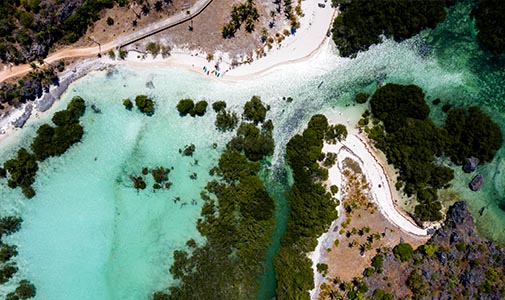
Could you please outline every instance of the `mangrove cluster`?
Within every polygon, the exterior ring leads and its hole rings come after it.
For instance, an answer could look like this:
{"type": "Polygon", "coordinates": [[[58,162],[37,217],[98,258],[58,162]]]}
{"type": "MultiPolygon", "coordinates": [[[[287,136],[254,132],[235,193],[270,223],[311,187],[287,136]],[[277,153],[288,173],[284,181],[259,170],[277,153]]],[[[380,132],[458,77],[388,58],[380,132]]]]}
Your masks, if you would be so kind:
{"type": "Polygon", "coordinates": [[[234,112],[226,109],[227,106],[225,101],[218,101],[212,104],[213,110],[217,113],[216,118],[215,125],[218,130],[223,132],[230,131],[234,130],[238,124],[239,120],[238,115],[234,112]]]}
{"type": "Polygon", "coordinates": [[[339,49],[341,55],[346,57],[355,55],[360,51],[366,51],[370,46],[381,42],[381,35],[400,41],[411,37],[417,34],[422,30],[426,28],[435,28],[437,24],[443,21],[446,15],[445,10],[445,6],[449,4],[453,4],[453,0],[441,0],[419,1],[404,0],[384,1],[378,1],[356,0],[348,1],[334,0],[333,3],[339,5],[340,12],[333,24],[332,32],[334,40],[339,49]]]}
{"type": "Polygon", "coordinates": [[[199,245],[193,240],[188,240],[186,250],[175,250],[174,255],[175,260],[170,270],[172,276],[181,282],[167,290],[153,293],[152,300],[179,299],[213,299],[226,300],[254,299],[258,284],[258,276],[263,273],[261,266],[273,233],[274,222],[273,215],[275,205],[258,175],[261,165],[257,161],[272,153],[273,149],[266,151],[250,151],[249,145],[254,145],[260,137],[273,129],[270,121],[267,129],[259,129],[252,123],[246,121],[241,124],[234,141],[230,142],[221,156],[217,165],[210,172],[214,177],[207,185],[201,196],[204,201],[200,218],[197,223],[197,229],[206,239],[205,244],[199,245]]]}
{"type": "Polygon", "coordinates": [[[441,220],[442,216],[440,212],[441,206],[437,196],[437,190],[448,187],[454,176],[452,169],[441,164],[438,158],[448,157],[457,164],[461,164],[467,159],[473,156],[483,162],[491,161],[502,144],[502,134],[498,125],[492,121],[490,117],[476,107],[464,108],[449,108],[447,117],[444,127],[436,127],[429,117],[430,109],[424,100],[425,96],[421,88],[413,85],[407,85],[387,84],[376,91],[370,101],[371,110],[373,117],[382,123],[370,128],[366,128],[370,138],[374,139],[377,147],[385,153],[389,163],[393,164],[399,171],[397,188],[402,188],[407,195],[415,195],[418,203],[415,209],[415,215],[422,221],[436,221],[441,220]]]}
{"type": "MultiPolygon", "coordinates": [[[[18,270],[17,264],[11,260],[18,254],[17,247],[3,242],[3,237],[17,232],[21,228],[22,218],[11,216],[0,217],[0,287],[9,282],[14,275],[18,270]]],[[[27,299],[34,297],[36,290],[34,285],[27,280],[22,279],[15,290],[7,295],[6,300],[27,299]]]]}
{"type": "Polygon", "coordinates": [[[202,100],[195,103],[192,99],[181,99],[177,105],[177,109],[178,111],[181,116],[185,116],[188,114],[193,117],[198,116],[204,116],[206,112],[208,104],[206,101],[202,100]]]}
{"type": "MultiPolygon", "coordinates": [[[[141,112],[149,116],[153,115],[155,111],[154,102],[152,99],[145,95],[137,95],[135,99],[135,104],[140,112],[141,112]]],[[[128,98],[127,98],[123,100],[123,104],[127,110],[132,110],[133,108],[133,102],[128,98]]]]}
{"type": "Polygon", "coordinates": [[[152,186],[153,190],[165,189],[169,190],[172,185],[172,181],[171,183],[168,176],[171,170],[170,169],[160,166],[149,170],[146,166],[142,170],[142,175],[136,176],[131,174],[129,177],[133,183],[133,186],[137,191],[146,189],[147,185],[146,180],[147,180],[146,176],[150,173],[154,182],[152,186]]]}
{"type": "Polygon", "coordinates": [[[47,124],[43,124],[38,128],[37,133],[30,146],[32,153],[24,148],[19,149],[16,157],[8,160],[3,164],[3,168],[0,167],[0,177],[8,177],[8,186],[12,188],[20,187],[27,198],[31,198],[36,194],[31,185],[35,182],[35,176],[38,169],[38,161],[43,161],[48,157],[61,155],[74,144],[80,141],[83,135],[83,126],[79,123],[80,117],[85,113],[85,105],[84,101],[81,97],[77,96],[71,100],[66,109],[55,113],[52,119],[54,126],[47,124]]]}
{"type": "Polygon", "coordinates": [[[338,217],[336,209],[337,201],[322,183],[328,178],[328,171],[317,163],[322,154],[323,143],[328,131],[328,123],[326,117],[322,115],[315,115],[311,119],[302,134],[295,135],[287,144],[286,153],[286,158],[293,173],[294,183],[287,196],[289,207],[289,212],[287,229],[281,241],[281,246],[276,255],[274,262],[277,280],[276,299],[310,299],[309,292],[314,286],[312,266],[311,260],[307,257],[307,253],[313,251],[317,244],[317,238],[323,233],[327,231],[332,221],[338,217]]]}
{"type": "Polygon", "coordinates": [[[505,20],[503,17],[505,14],[505,7],[502,1],[498,0],[479,0],[476,7],[472,12],[475,17],[478,31],[477,35],[478,41],[481,47],[496,54],[502,54],[505,50],[505,20]]]}

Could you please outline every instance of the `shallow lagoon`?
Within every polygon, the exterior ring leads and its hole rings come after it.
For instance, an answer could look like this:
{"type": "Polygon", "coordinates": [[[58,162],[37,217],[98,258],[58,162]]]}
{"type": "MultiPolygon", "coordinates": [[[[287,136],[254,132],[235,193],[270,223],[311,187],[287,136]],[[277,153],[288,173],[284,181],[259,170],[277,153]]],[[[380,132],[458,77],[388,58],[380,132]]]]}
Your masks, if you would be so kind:
{"type": "MultiPolygon", "coordinates": [[[[37,125],[50,119],[52,113],[63,108],[72,96],[80,95],[87,101],[88,109],[82,120],[86,131],[83,140],[59,158],[51,158],[41,164],[35,185],[37,197],[25,201],[19,191],[0,186],[1,214],[19,213],[25,221],[20,232],[7,239],[18,246],[19,274],[31,280],[37,287],[37,299],[147,299],[151,292],[171,283],[168,269],[172,261],[172,251],[183,247],[187,239],[194,238],[200,243],[204,242],[195,228],[200,208],[199,194],[209,178],[208,171],[216,162],[223,147],[231,135],[219,133],[213,126],[215,115],[209,106],[207,114],[202,118],[179,117],[174,105],[182,98],[205,99],[209,101],[225,100],[231,108],[240,113],[243,104],[253,95],[258,95],[272,107],[267,117],[274,119],[274,136],[277,147],[268,172],[275,173],[284,168],[282,147],[313,113],[324,112],[330,117],[340,111],[350,113],[345,108],[357,91],[373,91],[376,80],[420,85],[426,92],[429,101],[439,97],[456,105],[481,105],[505,129],[505,75],[487,55],[478,50],[471,21],[465,17],[470,9],[467,5],[459,5],[451,11],[446,22],[433,31],[423,33],[424,40],[418,37],[400,44],[388,41],[352,60],[335,57],[330,46],[314,59],[290,66],[283,66],[259,78],[234,83],[221,81],[194,73],[149,65],[145,67],[121,66],[112,71],[95,72],[73,84],[58,103],[38,120],[31,120],[23,130],[2,141],[1,161],[9,158],[18,145],[28,145],[37,125]],[[172,189],[153,192],[149,189],[138,193],[133,189],[128,174],[140,174],[142,167],[160,166],[175,167],[169,176],[173,184],[172,189]],[[136,111],[128,112],[122,105],[122,99],[144,93],[151,96],[157,103],[155,116],[149,118],[136,111]],[[190,143],[197,145],[194,157],[184,157],[177,151],[190,143]],[[171,199],[177,196],[189,203],[183,207],[171,199]],[[93,103],[103,111],[97,115],[88,107],[93,103]],[[284,95],[295,98],[291,104],[283,100],[284,95]],[[196,181],[188,178],[194,171],[199,175],[196,181]],[[191,199],[198,199],[198,205],[191,205],[191,199]],[[152,81],[154,88],[147,88],[146,83],[152,81]]],[[[505,241],[505,213],[498,206],[503,206],[505,179],[500,175],[505,166],[503,147],[494,162],[478,169],[486,176],[482,191],[474,193],[466,188],[471,176],[459,172],[452,189],[462,198],[467,199],[482,233],[501,242],[505,241]],[[478,210],[485,206],[483,217],[479,217],[478,210]]],[[[267,297],[275,287],[271,270],[262,280],[261,298],[267,297]]],[[[286,210],[282,197],[278,195],[278,228],[275,239],[281,234],[286,210]]],[[[281,195],[283,186],[278,177],[267,174],[267,187],[281,195]]],[[[438,121],[444,117],[439,108],[432,108],[432,114],[438,121]]],[[[13,288],[0,289],[0,298],[13,288]]]]}

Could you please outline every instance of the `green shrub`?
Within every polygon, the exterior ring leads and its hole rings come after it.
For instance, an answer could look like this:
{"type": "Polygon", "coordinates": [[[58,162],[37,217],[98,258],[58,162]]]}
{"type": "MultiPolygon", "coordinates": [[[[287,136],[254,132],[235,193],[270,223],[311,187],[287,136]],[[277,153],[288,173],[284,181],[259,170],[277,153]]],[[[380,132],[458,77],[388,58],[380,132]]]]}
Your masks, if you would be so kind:
{"type": "Polygon", "coordinates": [[[359,93],[355,95],[355,101],[360,104],[366,103],[368,100],[370,96],[369,94],[365,93],[359,93]]]}
{"type": "Polygon", "coordinates": [[[227,107],[227,105],[225,101],[217,101],[212,104],[212,107],[215,112],[218,113],[223,110],[227,107]]]}
{"type": "Polygon", "coordinates": [[[139,110],[143,113],[149,116],[153,116],[155,109],[153,100],[149,98],[145,95],[137,95],[135,99],[135,103],[139,110]]]}
{"type": "Polygon", "coordinates": [[[407,243],[401,243],[399,244],[393,248],[393,252],[396,258],[397,259],[401,262],[403,262],[407,261],[411,259],[413,254],[413,249],[411,245],[407,243]]]}
{"type": "Polygon", "coordinates": [[[127,110],[132,110],[133,106],[133,104],[131,100],[127,98],[123,100],[123,104],[127,110]]]}
{"type": "Polygon", "coordinates": [[[194,114],[199,116],[203,116],[206,112],[208,104],[207,102],[202,100],[202,101],[197,102],[194,107],[194,114]]]}
{"type": "Polygon", "coordinates": [[[107,25],[111,26],[115,23],[114,22],[113,18],[109,17],[108,17],[106,21],[107,25]]]}
{"type": "Polygon", "coordinates": [[[234,130],[238,124],[238,117],[236,113],[234,112],[230,112],[224,109],[220,111],[219,111],[216,117],[215,126],[216,126],[218,130],[225,132],[234,130]]]}
{"type": "Polygon", "coordinates": [[[183,116],[187,115],[188,113],[192,115],[194,114],[194,103],[192,99],[184,99],[180,100],[177,106],[177,109],[180,115],[183,116]]]}
{"type": "Polygon", "coordinates": [[[250,101],[246,102],[243,115],[246,120],[249,120],[257,124],[264,121],[266,115],[267,109],[263,104],[261,100],[258,96],[253,96],[250,101]]]}

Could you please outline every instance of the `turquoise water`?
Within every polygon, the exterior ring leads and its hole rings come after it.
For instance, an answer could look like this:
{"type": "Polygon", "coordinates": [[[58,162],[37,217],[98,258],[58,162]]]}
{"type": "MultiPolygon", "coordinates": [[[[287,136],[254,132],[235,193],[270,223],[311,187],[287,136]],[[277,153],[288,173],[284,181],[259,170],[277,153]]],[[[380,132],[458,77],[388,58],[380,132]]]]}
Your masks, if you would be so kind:
{"type": "MultiPolygon", "coordinates": [[[[455,105],[480,105],[505,129],[505,70],[503,60],[493,58],[478,49],[475,39],[475,30],[469,17],[470,5],[460,4],[451,10],[446,21],[435,29],[402,43],[386,41],[351,60],[328,54],[294,66],[285,66],[261,78],[237,83],[222,82],[189,72],[149,66],[143,69],[123,66],[108,75],[106,71],[93,73],[72,85],[59,102],[39,120],[31,120],[24,129],[2,141],[0,159],[5,161],[21,145],[29,144],[37,125],[48,120],[55,111],[63,108],[72,96],[81,95],[89,105],[93,103],[103,111],[96,115],[89,108],[82,120],[85,130],[84,139],[60,157],[48,159],[41,164],[35,185],[37,197],[26,201],[19,191],[8,189],[3,181],[0,187],[0,214],[19,214],[25,220],[21,231],[6,239],[18,246],[19,275],[5,288],[0,289],[0,298],[13,289],[16,281],[25,276],[37,286],[37,299],[105,299],[148,299],[151,292],[173,283],[169,273],[173,250],[184,248],[186,240],[194,237],[200,244],[205,242],[194,228],[200,211],[201,199],[195,207],[190,201],[196,199],[209,178],[208,171],[216,162],[230,134],[219,133],[213,126],[215,115],[211,110],[202,118],[179,117],[175,109],[178,100],[187,97],[211,101],[226,100],[231,108],[240,113],[243,104],[253,95],[260,95],[271,107],[267,117],[274,119],[276,151],[271,161],[270,172],[261,175],[277,203],[275,236],[269,251],[258,299],[270,299],[275,289],[274,274],[271,261],[285,226],[287,210],[284,195],[288,185],[284,175],[283,148],[288,141],[314,113],[324,112],[331,118],[341,108],[351,104],[353,96],[358,91],[373,92],[376,80],[385,77],[386,82],[413,83],[423,87],[430,101],[438,97],[455,105]],[[169,177],[173,184],[171,189],[154,193],[149,188],[136,194],[127,175],[140,174],[141,168],[161,166],[174,167],[169,177]],[[142,93],[151,96],[156,102],[156,114],[152,117],[124,110],[121,99],[142,93]],[[182,157],[177,150],[191,143],[197,145],[194,157],[182,157]],[[183,207],[171,199],[178,196],[189,204],[183,207]],[[283,95],[295,98],[291,104],[283,100],[283,95]],[[194,171],[199,175],[196,181],[188,178],[194,171]],[[152,81],[154,89],[146,88],[147,81],[152,81]]],[[[505,180],[501,173],[505,168],[505,153],[503,147],[493,162],[478,169],[486,176],[482,190],[474,194],[466,187],[472,176],[458,173],[452,190],[468,201],[481,234],[505,243],[505,180]],[[481,218],[477,212],[482,207],[487,207],[481,218]]],[[[440,122],[444,119],[439,108],[432,107],[432,116],[440,122]]]]}

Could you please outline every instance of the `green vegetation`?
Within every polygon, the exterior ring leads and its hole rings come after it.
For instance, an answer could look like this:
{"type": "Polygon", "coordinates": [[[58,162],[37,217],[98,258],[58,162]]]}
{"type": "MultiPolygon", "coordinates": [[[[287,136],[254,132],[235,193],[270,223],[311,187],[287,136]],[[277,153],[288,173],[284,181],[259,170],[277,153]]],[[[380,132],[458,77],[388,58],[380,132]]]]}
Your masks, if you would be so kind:
{"type": "Polygon", "coordinates": [[[137,95],[135,99],[135,103],[139,110],[143,113],[149,116],[153,116],[155,109],[153,100],[148,97],[149,96],[143,95],[137,95]]]}
{"type": "Polygon", "coordinates": [[[36,293],[36,289],[34,285],[30,282],[26,280],[21,280],[18,286],[15,291],[16,295],[21,299],[29,299],[34,297],[36,293]]]}
{"type": "Polygon", "coordinates": [[[372,262],[371,264],[374,269],[375,272],[378,273],[382,273],[383,271],[384,260],[384,256],[382,254],[378,254],[372,258],[372,262]]]}
{"type": "Polygon", "coordinates": [[[325,135],[325,141],[328,143],[332,144],[336,144],[337,141],[341,141],[346,139],[348,133],[347,130],[346,126],[342,124],[339,124],[335,125],[330,125],[325,135]]]}
{"type": "Polygon", "coordinates": [[[359,93],[355,95],[355,101],[360,104],[363,104],[367,102],[370,96],[369,94],[365,93],[359,93]]]}
{"type": "Polygon", "coordinates": [[[227,111],[226,109],[223,109],[217,113],[215,124],[216,128],[221,131],[225,132],[227,131],[231,131],[235,129],[238,123],[238,117],[236,113],[234,112],[227,111]]]}
{"type": "Polygon", "coordinates": [[[151,42],[147,44],[146,49],[153,57],[155,57],[159,54],[161,50],[161,46],[157,43],[153,42],[151,42]]]}
{"type": "Polygon", "coordinates": [[[35,181],[35,176],[38,169],[38,165],[35,156],[29,153],[25,148],[20,148],[17,153],[17,157],[6,161],[4,165],[5,170],[9,173],[10,177],[8,180],[8,187],[13,188],[20,187],[24,195],[28,198],[32,198],[35,194],[35,192],[31,186],[35,181]]]}
{"type": "Polygon", "coordinates": [[[409,38],[415,35],[425,28],[434,28],[437,24],[445,19],[444,0],[418,1],[405,0],[385,1],[352,0],[354,1],[340,1],[340,12],[334,22],[332,30],[334,40],[338,47],[342,56],[354,56],[357,52],[367,50],[371,45],[379,43],[381,40],[380,36],[384,35],[389,38],[399,41],[409,38]]]}
{"type": "Polygon", "coordinates": [[[227,106],[227,105],[225,101],[217,101],[212,104],[212,107],[215,112],[218,113],[224,110],[227,106]]]}
{"type": "Polygon", "coordinates": [[[3,284],[9,281],[14,275],[18,270],[18,269],[14,263],[8,263],[10,264],[6,264],[0,267],[0,284],[3,284]]]}
{"type": "Polygon", "coordinates": [[[276,255],[274,263],[277,277],[277,299],[309,299],[308,291],[314,287],[311,261],[307,258],[306,253],[314,250],[317,243],[317,237],[327,230],[332,221],[337,218],[336,202],[320,182],[327,179],[327,170],[320,167],[317,161],[322,152],[323,143],[328,127],[327,119],[322,115],[315,115],[310,120],[307,127],[301,135],[296,135],[288,142],[286,150],[286,158],[293,171],[294,184],[287,196],[290,210],[287,229],[281,241],[281,247],[276,255]]]}
{"type": "Polygon", "coordinates": [[[161,167],[154,168],[151,172],[153,178],[157,183],[161,183],[168,180],[168,175],[170,171],[170,169],[166,168],[159,166],[161,167]]]}
{"type": "Polygon", "coordinates": [[[452,140],[447,153],[454,162],[461,162],[472,156],[476,157],[482,162],[490,162],[494,157],[496,153],[503,143],[502,133],[500,127],[492,121],[490,117],[481,111],[480,108],[474,106],[467,109],[456,108],[449,110],[445,126],[445,128],[452,140]]]}
{"type": "Polygon", "coordinates": [[[106,21],[107,25],[111,26],[115,23],[114,22],[113,18],[109,17],[108,17],[106,21]]]}
{"type": "Polygon", "coordinates": [[[322,263],[318,263],[316,266],[318,272],[322,274],[324,276],[326,276],[328,273],[328,265],[323,263],[322,265],[322,263]]]}
{"type": "Polygon", "coordinates": [[[244,109],[243,115],[244,119],[254,122],[256,125],[261,122],[265,121],[266,114],[268,109],[264,106],[261,100],[258,96],[253,96],[250,101],[246,102],[244,109]]]}
{"type": "Polygon", "coordinates": [[[185,116],[189,113],[192,117],[199,116],[203,116],[206,112],[208,104],[207,102],[203,100],[198,102],[195,104],[192,99],[183,99],[181,100],[180,100],[177,106],[178,111],[181,116],[185,116]]]}
{"type": "Polygon", "coordinates": [[[149,170],[149,168],[145,167],[141,170],[142,175],[138,176],[132,175],[128,176],[133,183],[133,187],[139,192],[139,190],[145,190],[147,187],[147,179],[143,176],[147,176],[150,173],[152,176],[154,182],[152,186],[153,190],[159,190],[164,188],[168,190],[172,184],[169,180],[168,176],[171,169],[160,166],[149,170]]]}
{"type": "MultiPolygon", "coordinates": [[[[258,277],[262,272],[261,263],[265,258],[267,248],[271,240],[274,224],[273,214],[274,210],[274,203],[257,175],[260,169],[260,164],[249,160],[245,155],[229,145],[212,171],[218,177],[208,182],[206,190],[200,194],[205,203],[202,208],[201,217],[198,221],[197,228],[206,239],[206,244],[199,246],[191,239],[187,244],[187,249],[174,251],[174,262],[170,270],[175,279],[180,280],[180,284],[171,287],[167,290],[157,292],[152,295],[153,300],[189,299],[232,300],[253,299],[258,287],[258,277]]],[[[246,144],[251,132],[260,132],[257,127],[249,123],[242,123],[240,137],[246,144]]],[[[262,160],[263,156],[255,156],[256,160],[262,160]]]]}
{"type": "Polygon", "coordinates": [[[502,1],[498,0],[479,0],[476,7],[472,13],[475,17],[476,21],[476,26],[478,30],[477,37],[481,47],[495,54],[500,54],[505,52],[505,21],[503,17],[505,14],[505,7],[502,1]]]}
{"type": "Polygon", "coordinates": [[[79,123],[79,119],[85,113],[85,107],[84,100],[80,97],[76,96],[71,101],[67,107],[67,109],[55,113],[51,121],[57,126],[53,127],[47,124],[41,125],[37,131],[37,135],[34,139],[30,147],[34,154],[37,160],[41,161],[52,156],[58,156],[62,154],[72,145],[80,141],[84,133],[83,128],[79,123]]]}
{"type": "Polygon", "coordinates": [[[414,251],[411,245],[407,243],[400,243],[393,248],[393,252],[395,256],[400,262],[404,262],[411,259],[414,251]]]}
{"type": "MultiPolygon", "coordinates": [[[[454,176],[453,170],[436,162],[435,158],[447,154],[454,162],[461,162],[465,159],[472,156],[476,157],[483,161],[491,161],[502,143],[502,134],[500,128],[485,114],[475,107],[467,109],[450,109],[444,128],[437,128],[429,118],[429,108],[424,101],[424,94],[418,86],[404,86],[393,84],[388,84],[376,91],[371,100],[372,115],[383,123],[372,128],[366,128],[370,138],[375,139],[377,147],[385,153],[389,163],[393,164],[400,172],[398,180],[405,183],[403,190],[407,195],[415,195],[419,204],[415,208],[415,215],[422,221],[436,221],[441,219],[441,205],[438,199],[437,190],[448,186],[454,176]]],[[[402,188],[400,183],[397,187],[402,188]]]]}
{"type": "Polygon", "coordinates": [[[19,217],[11,216],[8,216],[0,218],[0,239],[5,235],[9,235],[16,232],[21,228],[21,224],[23,220],[19,217]]]}
{"type": "Polygon", "coordinates": [[[406,122],[407,118],[425,120],[429,115],[430,110],[424,99],[425,95],[420,87],[413,85],[408,85],[406,86],[394,84],[388,84],[383,87],[378,89],[373,95],[370,104],[374,117],[380,120],[384,123],[386,131],[390,133],[399,130],[406,122]]]}
{"type": "Polygon", "coordinates": [[[57,156],[62,154],[71,146],[81,140],[83,133],[83,129],[79,122],[80,117],[84,114],[85,110],[84,100],[80,97],[76,96],[71,100],[66,109],[55,113],[52,120],[56,127],[46,124],[41,125],[37,131],[37,135],[30,146],[33,154],[29,153],[25,148],[18,149],[17,157],[6,161],[2,167],[8,173],[4,174],[8,177],[8,186],[12,188],[20,187],[24,195],[28,198],[32,198],[36,193],[31,186],[34,182],[36,173],[38,169],[37,161],[42,161],[51,156],[57,156]]]}
{"type": "Polygon", "coordinates": [[[128,98],[127,98],[123,100],[123,104],[127,110],[132,110],[133,106],[133,105],[132,101],[128,98]]]}
{"type": "Polygon", "coordinates": [[[24,1],[3,1],[0,5],[0,18],[2,22],[0,29],[0,59],[4,62],[11,62],[16,64],[29,62],[39,58],[44,58],[55,43],[62,42],[73,43],[83,36],[90,24],[98,19],[102,9],[112,7],[115,0],[87,0],[71,5],[63,1],[59,1],[47,3],[39,0],[24,1]]]}
{"type": "Polygon", "coordinates": [[[4,244],[0,244],[0,263],[4,263],[8,262],[11,258],[17,255],[18,253],[16,249],[17,247],[12,245],[4,244]]]}
{"type": "Polygon", "coordinates": [[[233,38],[237,30],[239,30],[242,24],[245,23],[245,28],[248,33],[254,31],[255,22],[259,19],[259,13],[256,7],[254,0],[247,0],[243,3],[233,5],[231,13],[231,20],[223,26],[222,30],[222,34],[223,38],[233,38]]]}
{"type": "Polygon", "coordinates": [[[274,143],[271,130],[261,130],[257,128],[254,124],[243,122],[239,127],[237,131],[237,136],[229,142],[228,147],[244,153],[247,158],[252,161],[257,161],[261,159],[266,156],[269,156],[273,154],[274,147],[274,143]]]}
{"type": "Polygon", "coordinates": [[[195,151],[195,149],[196,149],[194,144],[190,144],[185,146],[183,151],[180,150],[181,153],[185,156],[192,156],[195,151]]]}
{"type": "Polygon", "coordinates": [[[197,102],[194,107],[194,115],[201,116],[203,116],[206,112],[208,104],[206,101],[202,100],[202,101],[197,102]]]}
{"type": "Polygon", "coordinates": [[[192,99],[183,99],[181,100],[180,100],[177,106],[177,109],[180,115],[183,116],[187,115],[188,113],[191,114],[193,113],[194,109],[194,103],[192,99]]]}

